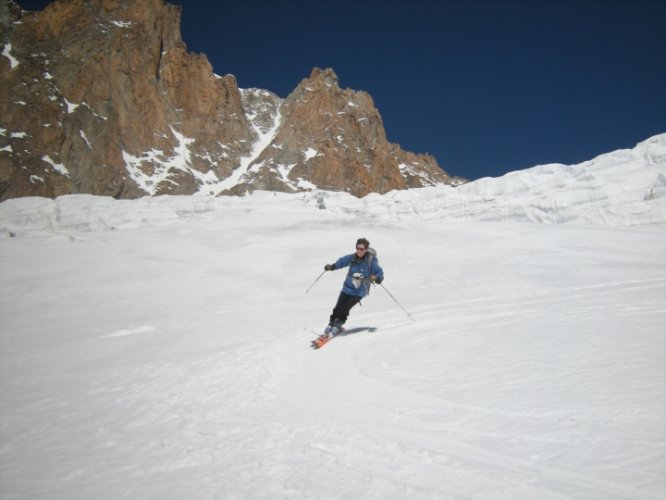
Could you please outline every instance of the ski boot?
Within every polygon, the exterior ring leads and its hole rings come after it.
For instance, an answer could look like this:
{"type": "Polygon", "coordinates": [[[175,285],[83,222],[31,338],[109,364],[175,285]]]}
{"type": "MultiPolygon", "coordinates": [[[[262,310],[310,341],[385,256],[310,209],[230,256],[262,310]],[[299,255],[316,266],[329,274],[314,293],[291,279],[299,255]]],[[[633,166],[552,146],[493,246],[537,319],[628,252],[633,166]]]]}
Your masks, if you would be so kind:
{"type": "Polygon", "coordinates": [[[329,336],[333,337],[344,331],[341,321],[336,319],[333,324],[334,325],[329,325],[330,329],[330,331],[326,332],[330,335],[329,336]]]}

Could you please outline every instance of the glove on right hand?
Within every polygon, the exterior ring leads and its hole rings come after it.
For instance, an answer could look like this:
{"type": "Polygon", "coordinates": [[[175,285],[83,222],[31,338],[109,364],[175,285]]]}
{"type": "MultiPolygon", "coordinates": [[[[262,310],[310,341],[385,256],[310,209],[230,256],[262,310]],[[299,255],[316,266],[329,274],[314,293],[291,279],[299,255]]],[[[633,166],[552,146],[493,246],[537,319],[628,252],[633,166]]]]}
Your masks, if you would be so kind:
{"type": "Polygon", "coordinates": [[[327,271],[330,271],[335,270],[335,265],[333,264],[326,264],[324,268],[326,272],[327,271]]]}

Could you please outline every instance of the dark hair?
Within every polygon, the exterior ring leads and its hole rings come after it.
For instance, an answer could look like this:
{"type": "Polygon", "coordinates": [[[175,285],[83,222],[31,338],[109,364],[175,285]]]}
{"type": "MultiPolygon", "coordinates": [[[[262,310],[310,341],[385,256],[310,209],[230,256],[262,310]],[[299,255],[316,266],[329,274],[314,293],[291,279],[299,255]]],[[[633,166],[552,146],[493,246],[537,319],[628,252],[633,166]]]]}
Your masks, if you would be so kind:
{"type": "Polygon", "coordinates": [[[356,245],[363,245],[366,249],[369,248],[370,244],[370,243],[367,239],[363,238],[359,238],[356,243],[356,245]]]}

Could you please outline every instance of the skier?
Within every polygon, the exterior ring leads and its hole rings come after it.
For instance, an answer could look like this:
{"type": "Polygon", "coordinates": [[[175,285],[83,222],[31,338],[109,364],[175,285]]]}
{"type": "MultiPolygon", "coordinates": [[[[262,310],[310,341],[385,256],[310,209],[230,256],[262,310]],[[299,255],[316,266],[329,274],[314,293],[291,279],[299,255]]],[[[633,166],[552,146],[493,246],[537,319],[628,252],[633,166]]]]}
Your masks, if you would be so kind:
{"type": "Polygon", "coordinates": [[[329,323],[324,332],[331,338],[339,333],[347,319],[351,308],[360,302],[369,292],[371,283],[380,284],[384,278],[383,270],[379,264],[372,250],[368,251],[370,244],[366,238],[359,238],[356,243],[356,250],[354,254],[346,255],[340,258],[333,264],[326,264],[324,270],[330,271],[350,266],[342,290],[330,317],[329,323]]]}

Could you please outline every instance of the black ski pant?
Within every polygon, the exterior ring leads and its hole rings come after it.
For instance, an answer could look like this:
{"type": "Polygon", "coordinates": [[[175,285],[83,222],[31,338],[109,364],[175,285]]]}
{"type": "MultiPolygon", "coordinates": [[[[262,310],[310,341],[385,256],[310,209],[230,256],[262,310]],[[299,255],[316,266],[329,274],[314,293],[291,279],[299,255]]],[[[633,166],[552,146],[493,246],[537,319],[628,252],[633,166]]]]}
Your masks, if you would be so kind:
{"type": "Polygon", "coordinates": [[[350,309],[361,301],[362,297],[346,294],[341,292],[331,315],[329,324],[333,325],[337,319],[337,322],[341,325],[345,323],[349,315],[350,309]]]}

